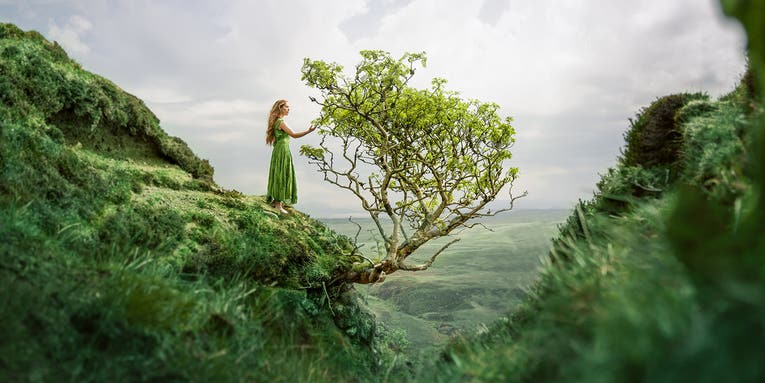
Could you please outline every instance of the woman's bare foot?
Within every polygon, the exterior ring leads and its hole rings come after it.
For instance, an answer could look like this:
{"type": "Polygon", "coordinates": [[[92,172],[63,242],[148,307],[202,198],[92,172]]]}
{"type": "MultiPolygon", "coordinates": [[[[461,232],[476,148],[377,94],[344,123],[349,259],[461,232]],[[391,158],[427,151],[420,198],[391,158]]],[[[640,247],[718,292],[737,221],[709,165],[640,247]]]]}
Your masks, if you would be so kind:
{"type": "Polygon", "coordinates": [[[272,202],[271,205],[274,208],[282,214],[289,214],[289,212],[285,210],[281,202],[272,202]]]}

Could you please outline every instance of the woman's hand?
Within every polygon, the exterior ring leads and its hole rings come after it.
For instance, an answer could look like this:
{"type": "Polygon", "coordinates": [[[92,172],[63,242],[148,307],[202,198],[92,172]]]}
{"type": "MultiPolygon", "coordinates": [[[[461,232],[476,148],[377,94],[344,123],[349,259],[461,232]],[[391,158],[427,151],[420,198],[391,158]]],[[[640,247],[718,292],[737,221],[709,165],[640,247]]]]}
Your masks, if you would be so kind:
{"type": "Polygon", "coordinates": [[[308,131],[309,133],[313,131],[319,127],[317,126],[312,124],[311,126],[310,124],[308,131]]]}

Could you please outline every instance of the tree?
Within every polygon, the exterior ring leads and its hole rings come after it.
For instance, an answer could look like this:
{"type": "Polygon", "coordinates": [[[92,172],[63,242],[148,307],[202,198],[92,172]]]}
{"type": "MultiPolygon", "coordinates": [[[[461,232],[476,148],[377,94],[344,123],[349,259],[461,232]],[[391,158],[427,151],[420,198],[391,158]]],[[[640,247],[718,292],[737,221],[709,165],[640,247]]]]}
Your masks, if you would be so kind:
{"type": "Polygon", "coordinates": [[[512,157],[510,149],[515,140],[510,118],[501,118],[498,114],[499,105],[475,100],[463,101],[456,92],[444,90],[446,79],[433,79],[431,89],[416,89],[408,85],[417,65],[426,66],[425,53],[407,53],[397,60],[384,51],[361,51],[362,59],[351,76],[347,76],[340,65],[306,58],[302,68],[303,80],[321,93],[320,99],[310,98],[322,107],[320,116],[315,122],[321,126],[319,133],[322,137],[320,147],[302,146],[300,152],[323,173],[326,181],[354,194],[373,220],[385,245],[385,256],[382,260],[357,263],[346,276],[346,280],[357,283],[373,283],[398,270],[418,271],[427,269],[442,252],[460,238],[454,238],[439,249],[425,263],[413,264],[405,261],[415,250],[432,239],[452,235],[454,229],[474,227],[477,223],[470,220],[510,210],[518,196],[512,196],[512,184],[518,174],[517,168],[505,169],[504,162],[512,157]],[[510,202],[508,207],[492,211],[486,207],[509,184],[510,202]],[[388,216],[390,223],[380,219],[388,216]]]}

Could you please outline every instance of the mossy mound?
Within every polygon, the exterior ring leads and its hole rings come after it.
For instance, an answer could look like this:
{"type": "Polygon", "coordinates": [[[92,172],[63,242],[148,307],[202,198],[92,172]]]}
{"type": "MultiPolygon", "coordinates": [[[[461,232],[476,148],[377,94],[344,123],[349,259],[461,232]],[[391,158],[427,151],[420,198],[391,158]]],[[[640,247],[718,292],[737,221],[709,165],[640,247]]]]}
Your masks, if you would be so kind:
{"type": "Polygon", "coordinates": [[[646,168],[661,166],[669,167],[676,171],[675,166],[679,159],[683,136],[676,118],[677,112],[691,100],[705,99],[705,95],[684,93],[661,97],[640,112],[635,120],[630,120],[631,127],[625,135],[626,147],[622,154],[621,161],[624,166],[639,166],[646,168]]]}
{"type": "Polygon", "coordinates": [[[63,139],[69,144],[81,143],[85,148],[118,158],[158,162],[162,160],[178,165],[196,178],[212,180],[213,170],[208,161],[199,159],[180,138],[168,136],[159,126],[159,120],[140,100],[122,90],[110,81],[81,69],[80,65],[70,59],[57,43],[51,44],[36,32],[24,32],[11,24],[0,24],[0,69],[4,75],[0,79],[0,100],[4,105],[4,120],[34,116],[46,125],[47,134],[55,139],[63,139]]]}

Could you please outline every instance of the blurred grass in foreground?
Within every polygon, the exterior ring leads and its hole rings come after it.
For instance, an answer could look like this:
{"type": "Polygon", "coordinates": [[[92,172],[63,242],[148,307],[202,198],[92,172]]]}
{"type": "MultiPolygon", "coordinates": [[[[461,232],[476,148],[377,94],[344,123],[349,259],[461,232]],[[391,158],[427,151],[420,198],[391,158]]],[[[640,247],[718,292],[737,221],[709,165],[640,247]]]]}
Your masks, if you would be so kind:
{"type": "Polygon", "coordinates": [[[739,86],[730,94],[713,101],[703,94],[680,94],[660,98],[638,114],[626,136],[627,146],[617,166],[604,175],[592,200],[578,203],[554,243],[549,262],[521,308],[514,311],[508,320],[495,323],[486,334],[453,341],[442,354],[442,361],[423,367],[418,374],[419,381],[590,382],[639,381],[666,382],[760,382],[765,380],[765,260],[765,170],[765,121],[761,90],[765,88],[765,1],[723,1],[726,11],[742,19],[750,38],[750,65],[739,86]]]}

